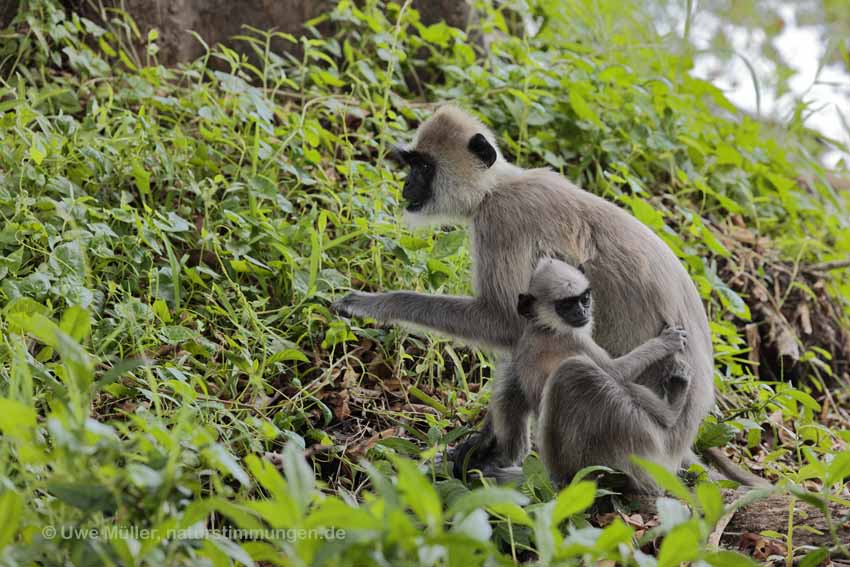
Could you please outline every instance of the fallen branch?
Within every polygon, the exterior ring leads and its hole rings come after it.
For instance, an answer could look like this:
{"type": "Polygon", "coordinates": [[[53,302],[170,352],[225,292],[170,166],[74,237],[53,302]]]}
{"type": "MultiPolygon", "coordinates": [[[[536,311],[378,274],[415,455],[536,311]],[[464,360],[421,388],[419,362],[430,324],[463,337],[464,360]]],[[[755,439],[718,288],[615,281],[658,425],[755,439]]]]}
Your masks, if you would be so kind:
{"type": "MultiPolygon", "coordinates": [[[[825,516],[821,510],[787,493],[776,493],[760,498],[758,494],[764,494],[762,490],[740,488],[735,490],[723,490],[724,501],[738,508],[726,515],[720,520],[726,524],[716,526],[712,534],[712,542],[716,545],[723,543],[728,547],[736,547],[742,535],[762,532],[768,530],[781,533],[787,532],[790,506],[794,506],[792,543],[795,548],[803,545],[832,548],[836,542],[830,531],[830,519],[825,516]]],[[[837,541],[841,543],[850,541],[850,524],[848,516],[850,510],[838,503],[828,501],[827,508],[836,532],[837,541]]],[[[656,514],[656,496],[636,496],[630,499],[638,503],[641,514],[656,514]]]]}
{"type": "Polygon", "coordinates": [[[807,270],[811,272],[822,272],[846,268],[850,267],[850,258],[838,260],[820,263],[807,266],[807,270]]]}

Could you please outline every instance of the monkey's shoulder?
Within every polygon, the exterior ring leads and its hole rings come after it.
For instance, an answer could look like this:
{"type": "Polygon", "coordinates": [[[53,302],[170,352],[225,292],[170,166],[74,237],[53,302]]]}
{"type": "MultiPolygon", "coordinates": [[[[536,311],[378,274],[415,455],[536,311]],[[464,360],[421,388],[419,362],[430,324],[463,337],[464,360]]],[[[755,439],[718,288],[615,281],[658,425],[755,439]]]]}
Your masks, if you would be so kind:
{"type": "Polygon", "coordinates": [[[575,192],[580,191],[558,174],[550,170],[524,170],[519,174],[513,175],[494,186],[483,200],[473,218],[473,226],[482,231],[496,232],[502,236],[510,238],[521,238],[534,232],[544,231],[549,227],[553,227],[563,223],[565,211],[569,211],[576,199],[575,192]],[[535,227],[534,231],[529,231],[529,227],[535,227]]]}

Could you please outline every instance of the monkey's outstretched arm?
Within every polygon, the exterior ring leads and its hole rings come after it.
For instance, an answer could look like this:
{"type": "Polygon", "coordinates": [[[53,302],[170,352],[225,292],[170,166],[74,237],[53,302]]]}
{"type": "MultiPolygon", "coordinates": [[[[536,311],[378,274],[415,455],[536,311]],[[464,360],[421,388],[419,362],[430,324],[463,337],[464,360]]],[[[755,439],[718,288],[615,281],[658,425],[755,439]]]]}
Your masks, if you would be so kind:
{"type": "Polygon", "coordinates": [[[338,311],[351,315],[371,317],[383,322],[401,322],[429,328],[435,331],[498,348],[510,348],[521,334],[521,321],[513,314],[508,315],[479,298],[463,296],[432,295],[406,291],[380,293],[353,292],[334,303],[333,307],[338,311]]]}
{"type": "Polygon", "coordinates": [[[633,382],[652,364],[671,354],[681,351],[686,345],[687,333],[682,327],[667,327],[661,335],[645,342],[628,353],[612,361],[613,370],[620,379],[627,383],[633,382]]]}

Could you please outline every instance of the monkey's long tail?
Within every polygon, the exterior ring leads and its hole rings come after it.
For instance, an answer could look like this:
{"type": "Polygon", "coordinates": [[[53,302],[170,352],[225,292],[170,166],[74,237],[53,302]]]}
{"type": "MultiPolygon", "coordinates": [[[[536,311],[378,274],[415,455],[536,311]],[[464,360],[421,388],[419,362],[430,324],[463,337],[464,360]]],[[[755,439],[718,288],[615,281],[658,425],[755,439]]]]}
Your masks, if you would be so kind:
{"type": "MultiPolygon", "coordinates": [[[[770,482],[742,468],[729,459],[717,446],[704,450],[703,455],[717,470],[707,467],[709,474],[709,478],[714,481],[719,480],[733,480],[745,486],[754,487],[769,487],[773,485],[770,482]]],[[[688,459],[694,462],[701,463],[700,459],[692,451],[688,459]]]]}

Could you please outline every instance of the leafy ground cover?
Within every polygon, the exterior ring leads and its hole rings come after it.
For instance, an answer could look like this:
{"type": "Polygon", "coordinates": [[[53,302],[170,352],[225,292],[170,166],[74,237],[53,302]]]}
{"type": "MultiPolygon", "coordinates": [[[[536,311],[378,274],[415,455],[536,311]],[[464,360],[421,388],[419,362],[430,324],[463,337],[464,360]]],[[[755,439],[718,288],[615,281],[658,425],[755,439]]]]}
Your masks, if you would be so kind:
{"type": "MultiPolygon", "coordinates": [[[[523,488],[467,487],[426,464],[476,423],[488,401],[489,356],[441,339],[339,318],[327,310],[331,301],[350,288],[468,293],[469,256],[464,231],[452,228],[411,232],[399,221],[400,175],[384,160],[389,144],[405,140],[438,100],[456,99],[491,124],[509,158],[525,166],[547,165],[626,208],[660,235],[684,262],[702,293],[715,335],[718,407],[700,435],[700,446],[728,445],[733,458],[808,501],[837,503],[850,513],[845,481],[850,473],[848,277],[828,264],[850,253],[850,202],[817,162],[818,142],[797,118],[778,131],[738,112],[715,87],[688,74],[692,55],[682,38],[658,36],[639,15],[626,19],[620,2],[518,2],[484,7],[472,34],[440,24],[424,27],[409,4],[342,1],[330,15],[336,35],[283,39],[301,44],[298,58],[271,52],[273,34],[250,29],[236,41],[253,47],[252,58],[220,46],[179,69],[157,65],[156,32],[141,39],[131,19],[116,11],[99,24],[40,0],[21,13],[0,44],[0,280],[0,546],[7,565],[447,564],[606,561],[650,566],[700,560],[713,565],[751,564],[744,555],[712,548],[706,541],[725,508],[717,484],[702,482],[692,489],[658,472],[658,479],[678,500],[662,500],[658,518],[587,514],[599,490],[582,478],[559,494],[552,490],[533,456],[525,463],[530,479],[523,488]]],[[[795,547],[793,522],[756,537],[755,556],[805,557],[809,566],[841,552],[839,540],[819,550],[795,547]]]]}

